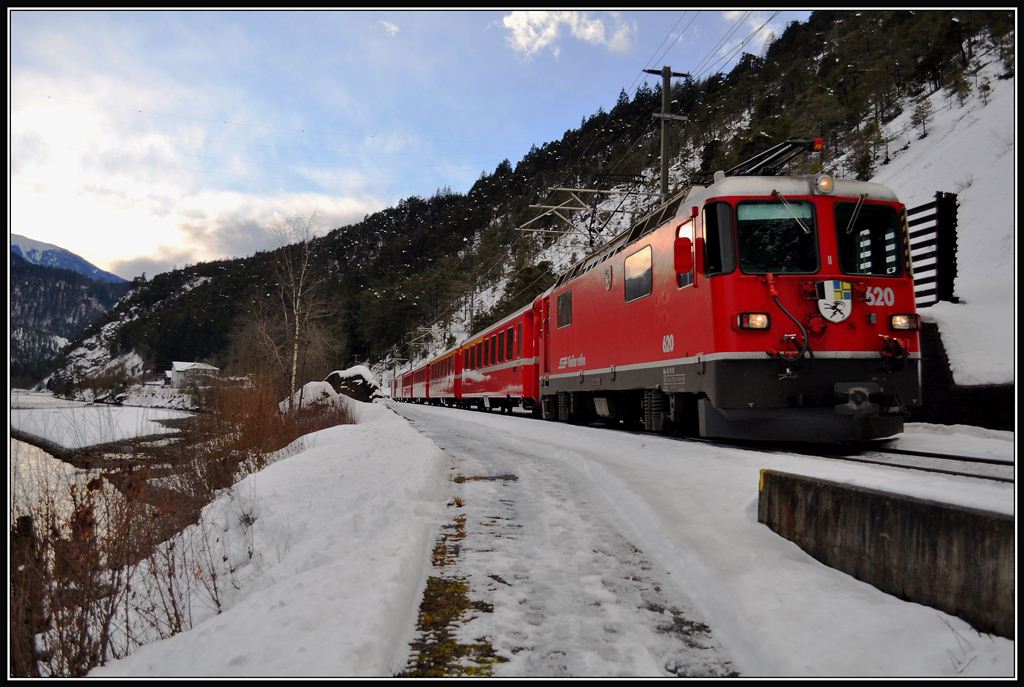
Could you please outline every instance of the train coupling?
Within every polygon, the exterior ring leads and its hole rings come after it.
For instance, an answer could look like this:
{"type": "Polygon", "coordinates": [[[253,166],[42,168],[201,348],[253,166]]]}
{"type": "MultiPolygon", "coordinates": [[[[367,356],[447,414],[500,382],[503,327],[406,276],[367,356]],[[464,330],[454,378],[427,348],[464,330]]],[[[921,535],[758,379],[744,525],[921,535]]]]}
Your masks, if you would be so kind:
{"type": "Polygon", "coordinates": [[[877,383],[869,382],[843,382],[834,384],[835,413],[844,415],[879,414],[880,410],[879,405],[872,400],[878,398],[881,393],[881,388],[877,383]]]}

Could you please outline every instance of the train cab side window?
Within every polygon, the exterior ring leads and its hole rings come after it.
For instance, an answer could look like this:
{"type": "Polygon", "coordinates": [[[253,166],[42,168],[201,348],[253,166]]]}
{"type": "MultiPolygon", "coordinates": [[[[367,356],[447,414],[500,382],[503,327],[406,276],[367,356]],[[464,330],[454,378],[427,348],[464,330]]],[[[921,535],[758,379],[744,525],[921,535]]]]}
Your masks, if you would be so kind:
{"type": "Polygon", "coordinates": [[[572,290],[563,293],[558,296],[556,304],[557,316],[557,325],[559,328],[567,326],[572,323],[572,290]]]}
{"type": "Polygon", "coordinates": [[[653,283],[652,260],[652,249],[650,245],[626,258],[624,262],[624,277],[625,301],[629,302],[651,294],[653,283]]]}
{"type": "Polygon", "coordinates": [[[489,339],[484,339],[483,344],[483,365],[486,366],[490,363],[490,343],[489,339]]]}
{"type": "MultiPolygon", "coordinates": [[[[679,227],[677,234],[677,238],[689,238],[692,244],[694,237],[694,225],[693,221],[689,221],[679,227]]],[[[678,287],[681,288],[693,284],[694,280],[694,272],[692,269],[690,272],[677,274],[678,287]]]]}
{"type": "Polygon", "coordinates": [[[843,202],[836,205],[836,225],[840,263],[844,272],[848,274],[879,276],[899,276],[901,272],[903,233],[900,218],[895,209],[889,206],[843,202]]]}
{"type": "Polygon", "coordinates": [[[716,202],[707,204],[704,211],[705,238],[704,243],[704,256],[705,274],[709,276],[728,273],[733,271],[735,267],[735,255],[732,208],[725,202],[716,202]]]}
{"type": "Polygon", "coordinates": [[[491,336],[490,343],[490,356],[489,360],[492,365],[497,362],[497,334],[491,336]]]}
{"type": "Polygon", "coordinates": [[[509,327],[507,331],[506,340],[507,345],[506,352],[506,359],[511,360],[515,357],[514,338],[514,327],[509,327]]]}
{"type": "Polygon", "coordinates": [[[505,362],[505,332],[503,331],[498,334],[497,342],[498,342],[497,348],[498,354],[498,362],[505,362]]]}
{"type": "Polygon", "coordinates": [[[518,353],[517,357],[522,357],[523,353],[523,325],[520,323],[517,327],[517,335],[516,339],[518,343],[518,353]]]}

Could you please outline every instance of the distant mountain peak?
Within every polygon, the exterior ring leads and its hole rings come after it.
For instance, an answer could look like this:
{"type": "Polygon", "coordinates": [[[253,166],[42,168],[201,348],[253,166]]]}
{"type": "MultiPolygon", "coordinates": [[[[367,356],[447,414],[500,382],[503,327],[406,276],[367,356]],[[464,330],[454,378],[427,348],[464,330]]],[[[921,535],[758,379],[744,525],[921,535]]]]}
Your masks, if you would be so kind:
{"type": "Polygon", "coordinates": [[[128,280],[114,274],[102,270],[83,258],[65,249],[55,245],[31,239],[22,235],[10,233],[10,249],[12,253],[35,265],[68,269],[98,281],[120,283],[128,280]]]}

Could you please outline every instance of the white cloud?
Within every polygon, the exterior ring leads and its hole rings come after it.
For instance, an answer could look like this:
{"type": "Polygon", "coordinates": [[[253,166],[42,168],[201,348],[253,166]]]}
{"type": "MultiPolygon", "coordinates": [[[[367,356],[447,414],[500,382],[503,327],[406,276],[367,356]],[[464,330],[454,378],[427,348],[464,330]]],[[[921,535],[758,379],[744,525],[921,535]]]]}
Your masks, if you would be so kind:
{"type": "Polygon", "coordinates": [[[636,27],[620,18],[616,12],[607,17],[609,24],[615,23],[610,35],[604,19],[592,16],[589,12],[573,11],[514,11],[502,18],[503,26],[508,30],[507,41],[514,50],[529,58],[550,45],[556,58],[560,53],[559,46],[555,45],[564,28],[573,37],[590,44],[603,46],[614,52],[623,53],[630,51],[636,27]]]}
{"type": "Polygon", "coordinates": [[[379,20],[379,22],[384,28],[391,36],[395,36],[401,29],[395,24],[386,20],[379,20]]]}
{"type": "Polygon", "coordinates": [[[385,206],[385,201],[365,191],[366,179],[356,172],[305,167],[268,171],[257,158],[270,148],[276,126],[264,112],[247,112],[230,93],[209,94],[156,73],[104,74],[79,70],[46,70],[22,68],[12,71],[10,128],[12,172],[10,182],[10,231],[67,248],[103,268],[118,270],[125,277],[195,261],[244,256],[271,246],[264,229],[277,217],[308,216],[316,210],[325,230],[352,223],[385,206]],[[234,187],[266,185],[268,173],[313,179],[319,192],[247,192],[223,190],[234,187]],[[217,114],[222,111],[233,112],[229,121],[217,114]]]}

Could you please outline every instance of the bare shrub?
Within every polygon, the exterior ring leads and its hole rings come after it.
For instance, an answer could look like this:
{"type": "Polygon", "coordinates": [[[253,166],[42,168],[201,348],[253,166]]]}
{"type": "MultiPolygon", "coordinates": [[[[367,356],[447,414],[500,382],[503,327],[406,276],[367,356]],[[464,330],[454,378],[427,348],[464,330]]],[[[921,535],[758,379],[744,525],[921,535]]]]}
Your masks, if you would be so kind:
{"type": "Polygon", "coordinates": [[[17,494],[11,508],[18,515],[11,533],[11,596],[10,641],[12,674],[18,676],[83,676],[96,665],[119,655],[111,631],[127,590],[126,582],[138,553],[126,550],[137,545],[137,539],[126,535],[139,513],[100,475],[83,471],[73,479],[60,478],[40,480],[31,499],[17,494]]]}

